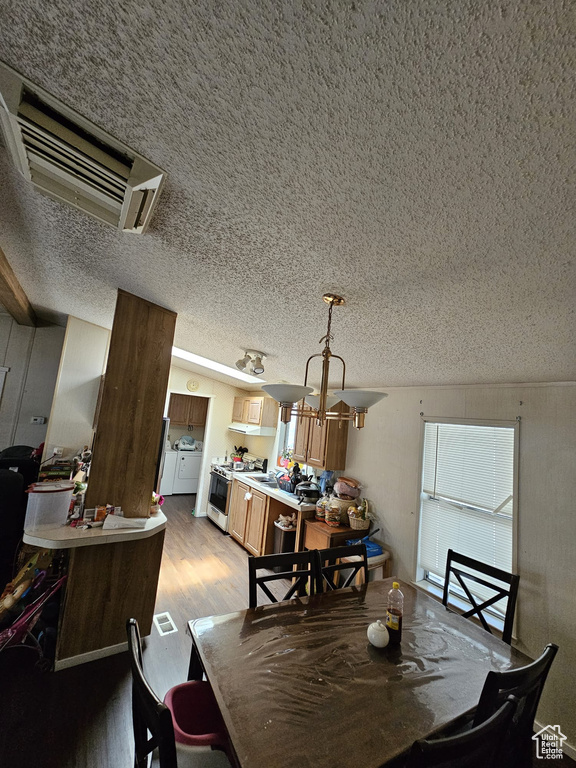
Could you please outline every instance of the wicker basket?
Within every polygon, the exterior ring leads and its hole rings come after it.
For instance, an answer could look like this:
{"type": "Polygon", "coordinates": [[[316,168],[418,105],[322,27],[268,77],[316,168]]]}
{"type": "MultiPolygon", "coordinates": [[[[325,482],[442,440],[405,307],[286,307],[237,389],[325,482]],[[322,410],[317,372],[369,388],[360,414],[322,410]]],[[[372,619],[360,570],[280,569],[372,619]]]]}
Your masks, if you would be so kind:
{"type": "Polygon", "coordinates": [[[349,523],[351,528],[357,530],[367,530],[370,526],[370,519],[362,519],[354,517],[349,514],[349,523]]]}

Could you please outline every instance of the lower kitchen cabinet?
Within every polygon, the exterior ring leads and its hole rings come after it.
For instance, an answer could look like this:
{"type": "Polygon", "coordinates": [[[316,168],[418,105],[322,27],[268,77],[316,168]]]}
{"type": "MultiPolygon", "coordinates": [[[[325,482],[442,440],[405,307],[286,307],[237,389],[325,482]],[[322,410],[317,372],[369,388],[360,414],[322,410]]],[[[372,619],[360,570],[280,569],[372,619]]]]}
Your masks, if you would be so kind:
{"type": "Polygon", "coordinates": [[[265,525],[267,501],[267,497],[258,491],[251,489],[252,499],[250,500],[244,542],[245,548],[254,555],[258,556],[262,554],[263,544],[263,534],[265,525]]]}
{"type": "Polygon", "coordinates": [[[267,516],[269,497],[257,490],[246,485],[238,480],[234,480],[231,492],[229,512],[229,533],[252,554],[258,556],[265,553],[266,539],[267,516]],[[246,499],[246,494],[250,494],[250,498],[246,499]]]}
{"type": "Polygon", "coordinates": [[[244,544],[244,540],[248,513],[248,500],[244,497],[250,490],[248,486],[235,479],[232,485],[229,508],[229,531],[232,537],[236,539],[240,544],[244,544]]]}

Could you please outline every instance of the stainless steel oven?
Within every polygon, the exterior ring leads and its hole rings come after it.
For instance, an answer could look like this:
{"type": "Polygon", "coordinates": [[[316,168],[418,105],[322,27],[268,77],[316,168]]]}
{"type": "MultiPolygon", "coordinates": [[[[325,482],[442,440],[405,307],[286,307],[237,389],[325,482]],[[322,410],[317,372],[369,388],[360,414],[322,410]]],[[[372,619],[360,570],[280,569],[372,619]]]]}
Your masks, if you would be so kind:
{"type": "MultiPolygon", "coordinates": [[[[207,506],[207,516],[226,533],[229,528],[229,509],[231,485],[234,475],[240,473],[231,471],[229,466],[213,463],[211,467],[209,494],[207,506]]],[[[266,473],[267,469],[267,459],[254,456],[248,456],[249,461],[245,458],[244,466],[242,471],[247,472],[256,471],[266,473]]]]}
{"type": "Polygon", "coordinates": [[[224,468],[217,465],[213,465],[210,475],[210,482],[208,503],[207,510],[207,516],[224,531],[228,532],[228,510],[232,473],[224,468]]]}

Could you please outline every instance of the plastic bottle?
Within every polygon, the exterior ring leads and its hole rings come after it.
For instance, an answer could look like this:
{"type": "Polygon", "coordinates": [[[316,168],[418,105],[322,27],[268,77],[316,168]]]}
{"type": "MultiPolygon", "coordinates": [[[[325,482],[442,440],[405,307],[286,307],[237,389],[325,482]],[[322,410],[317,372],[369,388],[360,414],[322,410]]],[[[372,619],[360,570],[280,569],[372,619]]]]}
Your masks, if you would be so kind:
{"type": "Polygon", "coordinates": [[[386,625],[389,634],[390,644],[398,643],[401,641],[402,629],[402,623],[404,596],[400,590],[398,582],[393,582],[393,587],[388,593],[388,597],[386,621],[386,625]]]}

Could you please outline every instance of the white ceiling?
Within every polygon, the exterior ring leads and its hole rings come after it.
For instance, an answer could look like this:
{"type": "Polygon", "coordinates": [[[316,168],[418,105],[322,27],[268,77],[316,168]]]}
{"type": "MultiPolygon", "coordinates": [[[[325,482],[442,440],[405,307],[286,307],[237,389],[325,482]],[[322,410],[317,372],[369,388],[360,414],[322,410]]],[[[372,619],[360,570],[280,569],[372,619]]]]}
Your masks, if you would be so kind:
{"type": "Polygon", "coordinates": [[[561,0],[537,3],[457,1],[292,3],[145,0],[90,4],[69,0],[21,0],[0,9],[0,56],[10,65],[169,172],[168,180],[148,235],[123,234],[35,193],[10,166],[4,149],[0,147],[0,243],[34,306],[54,317],[70,314],[110,328],[118,287],[178,311],[175,345],[232,366],[246,347],[267,351],[265,380],[301,381],[307,356],[319,350],[328,312],[320,297],[327,289],[345,295],[348,305],[334,310],[332,350],[347,360],[349,386],[382,387],[399,385],[571,380],[575,378],[575,219],[574,212],[576,88],[573,10],[561,0]]]}

